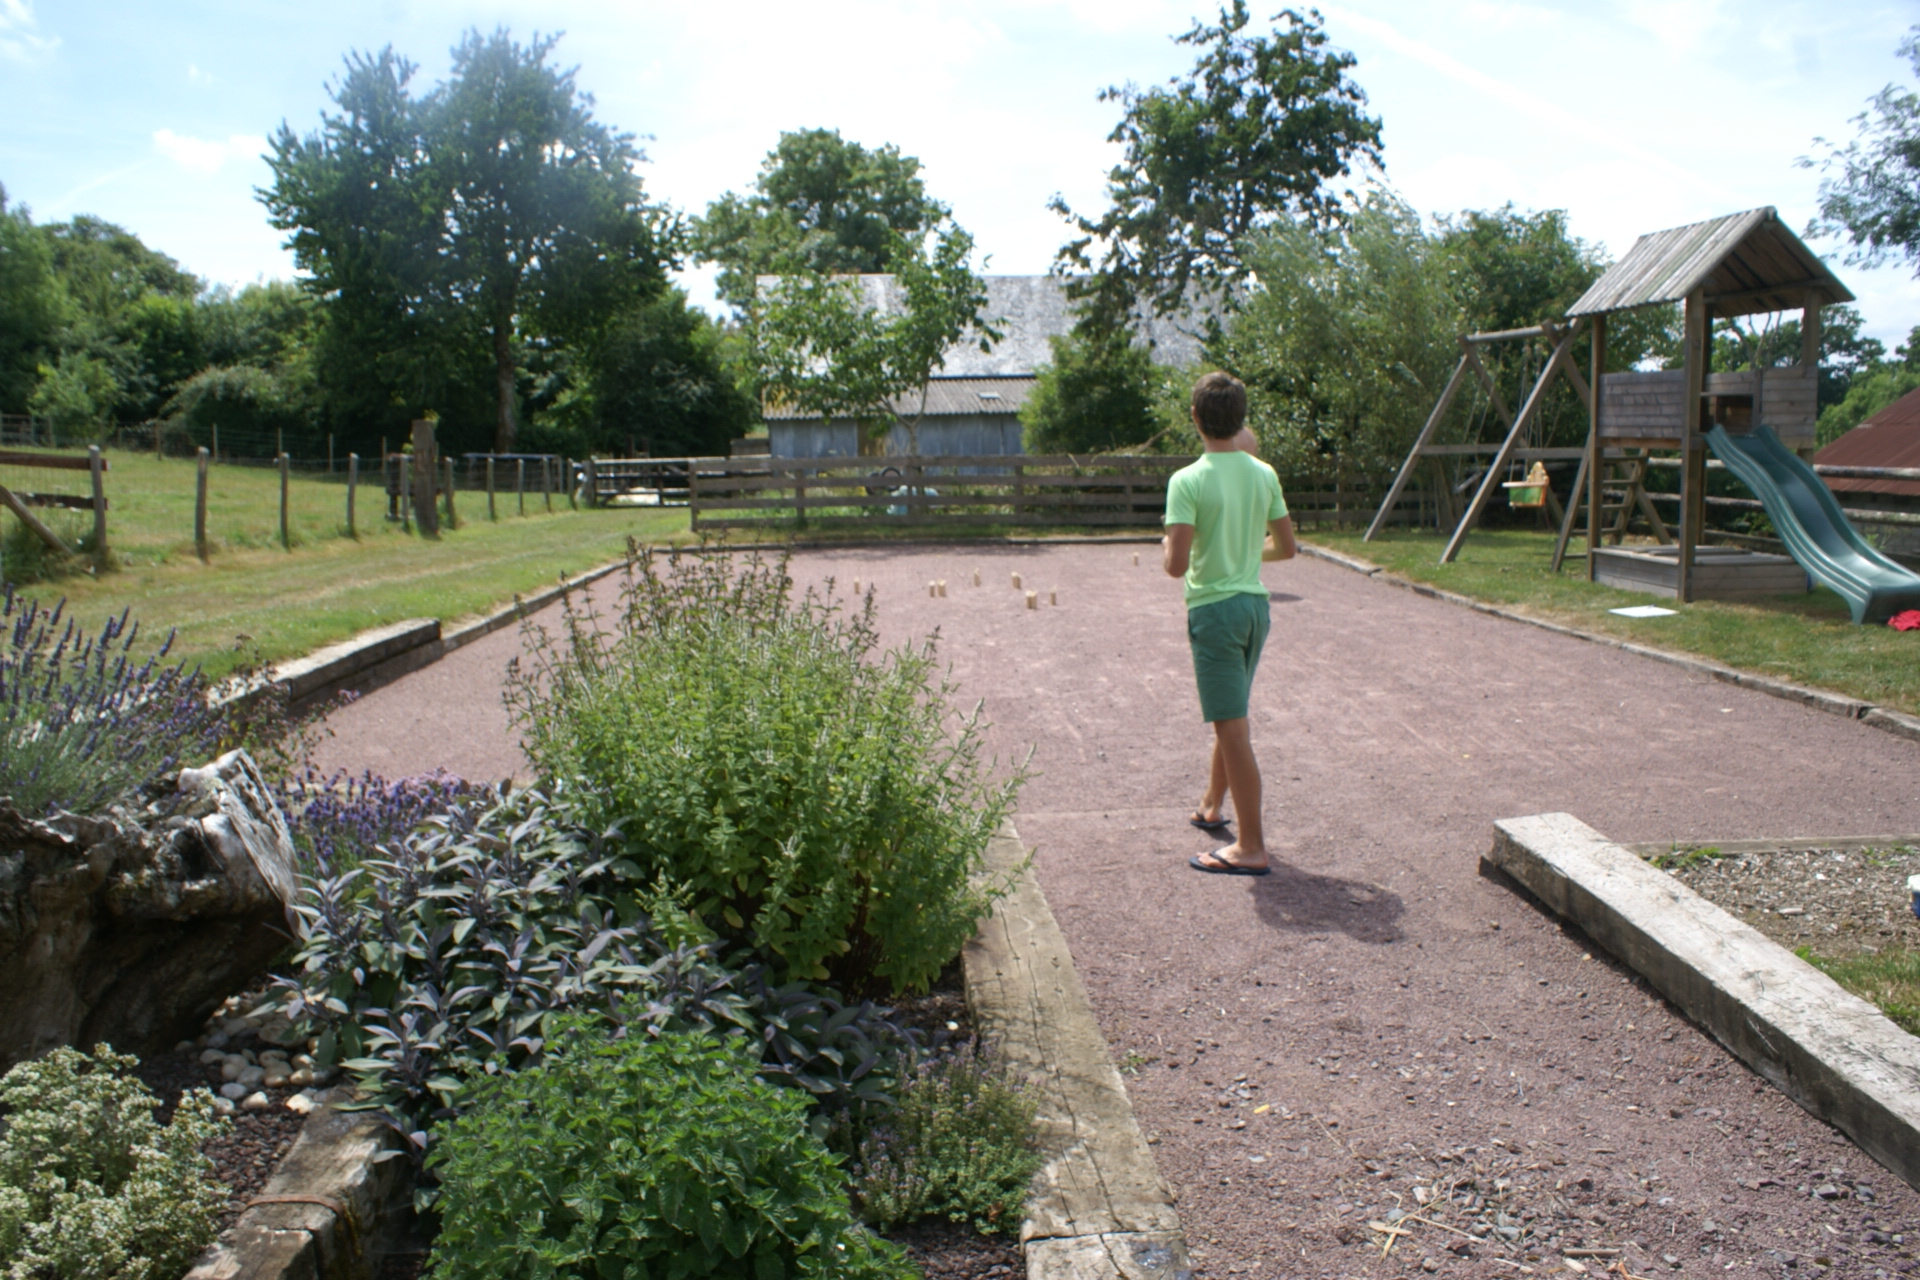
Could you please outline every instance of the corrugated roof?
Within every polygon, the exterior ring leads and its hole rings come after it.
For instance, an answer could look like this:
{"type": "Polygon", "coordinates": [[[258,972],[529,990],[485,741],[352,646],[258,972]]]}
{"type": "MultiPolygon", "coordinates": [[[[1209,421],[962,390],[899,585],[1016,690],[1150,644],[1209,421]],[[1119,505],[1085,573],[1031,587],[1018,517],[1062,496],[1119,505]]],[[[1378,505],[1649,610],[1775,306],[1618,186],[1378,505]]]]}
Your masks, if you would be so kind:
{"type": "MultiPolygon", "coordinates": [[[[1016,414],[1031,392],[1035,382],[1034,377],[935,377],[928,385],[924,417],[933,417],[1016,414]]],[[[817,417],[769,404],[762,416],[767,420],[797,421],[817,417]]],[[[895,401],[896,412],[909,416],[919,411],[918,396],[895,401]]]]}
{"type": "Polygon", "coordinates": [[[1641,236],[1623,259],[1611,268],[1569,309],[1568,316],[1594,315],[1683,300],[1695,288],[1702,289],[1716,316],[1733,316],[1801,308],[1811,292],[1822,306],[1853,301],[1854,296],[1782,221],[1771,206],[1641,236]]]}
{"type": "MultiPolygon", "coordinates": [[[[1893,402],[1813,455],[1816,464],[1876,467],[1920,468],[1920,390],[1915,390],[1893,402]]],[[[1832,491],[1909,496],[1920,496],[1920,481],[1822,477],[1832,491]]]]}
{"type": "MultiPolygon", "coordinates": [[[[1030,376],[1053,359],[1048,338],[1069,333],[1075,320],[1064,282],[1051,275],[1025,276],[983,275],[988,301],[983,313],[1003,335],[987,352],[980,351],[977,336],[966,337],[945,352],[941,373],[948,376],[1030,376]]],[[[1155,363],[1183,368],[1200,360],[1201,345],[1190,331],[1199,327],[1194,317],[1162,317],[1143,311],[1138,318],[1140,331],[1149,342],[1155,363]]],[[[891,274],[868,274],[855,277],[869,304],[888,314],[900,308],[902,291],[891,274]]],[[[779,281],[780,276],[758,276],[757,287],[764,291],[779,281]]]]}

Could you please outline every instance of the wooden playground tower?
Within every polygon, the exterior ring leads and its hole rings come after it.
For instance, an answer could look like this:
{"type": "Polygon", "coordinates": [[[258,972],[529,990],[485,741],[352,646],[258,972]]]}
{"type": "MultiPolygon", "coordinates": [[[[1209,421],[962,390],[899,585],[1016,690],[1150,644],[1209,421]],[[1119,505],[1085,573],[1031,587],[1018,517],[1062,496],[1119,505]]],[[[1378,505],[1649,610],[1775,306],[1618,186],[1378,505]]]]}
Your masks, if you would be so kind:
{"type": "Polygon", "coordinates": [[[1574,491],[1560,519],[1554,562],[1556,571],[1576,528],[1585,536],[1589,579],[1689,600],[1771,593],[1806,583],[1791,559],[1717,547],[1703,548],[1707,430],[1716,423],[1737,434],[1765,424],[1792,450],[1814,447],[1821,308],[1855,298],[1768,206],[1644,236],[1569,309],[1566,318],[1519,330],[1463,335],[1461,358],[1365,536],[1375,538],[1421,462],[1451,455],[1494,456],[1441,556],[1442,564],[1453,561],[1512,462],[1580,458],[1574,491]],[[1679,303],[1683,308],[1682,368],[1600,374],[1597,387],[1574,364],[1577,338],[1587,335],[1590,371],[1605,369],[1608,318],[1616,313],[1679,303]],[[1711,370],[1711,320],[1798,309],[1801,313],[1800,362],[1790,367],[1716,373],[1711,370]],[[1551,342],[1551,353],[1516,414],[1509,413],[1478,352],[1489,344],[1538,338],[1551,342]],[[1587,412],[1590,428],[1584,449],[1529,449],[1521,447],[1555,377],[1565,380],[1587,412]],[[1478,381],[1508,433],[1498,446],[1434,444],[1433,439],[1468,378],[1478,381]],[[1670,534],[1642,484],[1651,460],[1678,454],[1681,510],[1670,534]],[[1642,549],[1619,546],[1636,508],[1646,514],[1662,547],[1642,549]]]}

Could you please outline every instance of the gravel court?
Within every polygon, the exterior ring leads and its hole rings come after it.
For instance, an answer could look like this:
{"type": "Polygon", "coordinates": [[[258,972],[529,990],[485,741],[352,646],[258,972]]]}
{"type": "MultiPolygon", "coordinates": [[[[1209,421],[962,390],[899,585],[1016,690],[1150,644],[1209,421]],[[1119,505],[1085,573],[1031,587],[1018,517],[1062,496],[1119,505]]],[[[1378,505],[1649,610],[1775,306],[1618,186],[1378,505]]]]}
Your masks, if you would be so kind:
{"type": "MultiPolygon", "coordinates": [[[[1201,787],[1208,739],[1192,693],[1178,584],[1160,574],[1154,546],[1058,546],[817,551],[795,558],[797,578],[871,584],[890,643],[938,630],[963,702],[984,698],[991,748],[1005,759],[1035,748],[1018,822],[1182,1212],[1203,1274],[1348,1275],[1543,1273],[1561,1248],[1622,1246],[1633,1274],[1786,1272],[1868,1276],[1907,1271],[1920,1198],[1747,1071],[1579,936],[1475,870],[1496,818],[1564,808],[1620,841],[1920,831],[1920,744],[1665,665],[1422,598],[1313,559],[1268,566],[1275,621],[1252,705],[1276,873],[1261,880],[1199,876],[1183,863],[1209,841],[1184,821],[1201,787]],[[1512,1249],[1472,1243],[1420,1224],[1385,1258],[1364,1224],[1469,1179],[1446,1223],[1496,1222],[1522,1234],[1512,1249]],[[1031,612],[1008,578],[1016,571],[1041,600],[1031,612]],[[927,582],[945,578],[947,598],[928,598],[927,582]]],[[[494,690],[519,637],[507,629],[334,715],[322,765],[400,774],[441,767],[485,778],[523,771],[494,690]]]]}

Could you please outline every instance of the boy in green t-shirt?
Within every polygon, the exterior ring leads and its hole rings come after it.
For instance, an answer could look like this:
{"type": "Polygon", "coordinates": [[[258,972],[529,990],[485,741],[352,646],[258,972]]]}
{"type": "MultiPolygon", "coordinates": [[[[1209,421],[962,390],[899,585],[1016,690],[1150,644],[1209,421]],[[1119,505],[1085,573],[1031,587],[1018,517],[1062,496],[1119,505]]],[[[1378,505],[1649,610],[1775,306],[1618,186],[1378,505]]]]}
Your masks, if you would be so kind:
{"type": "Polygon", "coordinates": [[[1261,778],[1251,744],[1247,715],[1250,687],[1269,628],[1269,592],[1259,579],[1261,561],[1291,559],[1296,551],[1293,528],[1275,471],[1255,456],[1256,441],[1244,425],[1248,399],[1242,382],[1218,371],[1202,377],[1192,392],[1191,415],[1206,448],[1201,457],[1169,478],[1162,565],[1169,576],[1184,577],[1189,637],[1203,718],[1214,726],[1215,737],[1206,792],[1190,822],[1205,831],[1224,832],[1228,824],[1221,807],[1230,791],[1240,824],[1239,839],[1225,848],[1196,855],[1188,861],[1197,870],[1216,874],[1267,875],[1268,858],[1261,821],[1261,778]]]}

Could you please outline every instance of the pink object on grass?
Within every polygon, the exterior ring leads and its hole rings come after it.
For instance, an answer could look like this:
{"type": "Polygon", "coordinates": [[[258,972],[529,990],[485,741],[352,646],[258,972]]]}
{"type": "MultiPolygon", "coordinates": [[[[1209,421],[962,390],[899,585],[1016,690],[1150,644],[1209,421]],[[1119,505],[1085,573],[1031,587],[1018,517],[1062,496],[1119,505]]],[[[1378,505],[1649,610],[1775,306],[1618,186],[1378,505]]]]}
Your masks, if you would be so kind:
{"type": "Polygon", "coordinates": [[[1894,629],[1902,631],[1920,630],[1920,610],[1909,609],[1894,615],[1888,620],[1888,625],[1894,629]]]}

